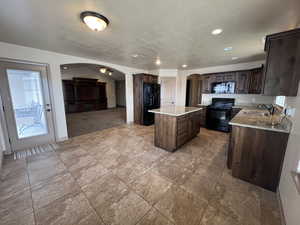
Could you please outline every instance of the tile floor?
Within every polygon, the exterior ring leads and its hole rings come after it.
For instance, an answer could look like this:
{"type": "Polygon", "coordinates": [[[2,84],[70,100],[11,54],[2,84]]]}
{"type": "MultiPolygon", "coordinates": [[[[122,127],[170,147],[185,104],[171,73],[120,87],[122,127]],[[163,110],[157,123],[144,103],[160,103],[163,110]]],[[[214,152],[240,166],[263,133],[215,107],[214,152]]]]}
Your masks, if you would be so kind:
{"type": "Polygon", "coordinates": [[[170,153],[153,146],[154,127],[145,127],[134,125],[124,125],[119,127],[112,128],[77,137],[60,144],[60,148],[55,152],[50,152],[15,161],[5,158],[0,185],[0,224],[11,225],[142,225],[281,225],[278,206],[275,194],[231,177],[225,165],[226,161],[226,150],[228,142],[228,134],[202,129],[198,136],[174,153],[170,153]]]}

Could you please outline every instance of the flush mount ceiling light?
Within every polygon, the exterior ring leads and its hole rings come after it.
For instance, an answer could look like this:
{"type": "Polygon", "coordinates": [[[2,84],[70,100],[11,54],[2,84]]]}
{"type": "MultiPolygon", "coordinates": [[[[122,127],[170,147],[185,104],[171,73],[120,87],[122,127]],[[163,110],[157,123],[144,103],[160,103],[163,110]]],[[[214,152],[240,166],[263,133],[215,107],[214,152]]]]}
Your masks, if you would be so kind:
{"type": "Polygon", "coordinates": [[[94,31],[102,31],[108,26],[109,22],[109,20],[104,16],[98,13],[89,11],[84,11],[86,12],[82,12],[80,15],[81,20],[91,29],[94,31]]]}
{"type": "Polygon", "coordinates": [[[108,75],[111,76],[112,76],[112,72],[109,72],[108,75]]]}
{"type": "Polygon", "coordinates": [[[232,57],[232,60],[236,60],[240,58],[238,57],[232,57]]]}
{"type": "Polygon", "coordinates": [[[222,33],[224,31],[222,29],[218,28],[216,29],[215,29],[211,32],[213,36],[214,35],[218,35],[222,33]]]}
{"type": "Polygon", "coordinates": [[[157,64],[155,65],[161,65],[161,63],[160,59],[157,59],[155,63],[157,64]]]}
{"type": "Polygon", "coordinates": [[[188,66],[185,64],[183,64],[182,67],[185,68],[188,66]]]}
{"type": "Polygon", "coordinates": [[[63,66],[64,71],[65,70],[68,70],[68,67],[67,66],[63,66]]]}
{"type": "Polygon", "coordinates": [[[233,47],[228,47],[224,48],[224,51],[232,51],[233,49],[233,47]]]}
{"type": "Polygon", "coordinates": [[[104,74],[105,72],[106,74],[107,69],[108,68],[100,68],[99,71],[104,74]]]}
{"type": "Polygon", "coordinates": [[[132,57],[134,58],[136,58],[140,55],[137,54],[133,54],[132,57]]]}

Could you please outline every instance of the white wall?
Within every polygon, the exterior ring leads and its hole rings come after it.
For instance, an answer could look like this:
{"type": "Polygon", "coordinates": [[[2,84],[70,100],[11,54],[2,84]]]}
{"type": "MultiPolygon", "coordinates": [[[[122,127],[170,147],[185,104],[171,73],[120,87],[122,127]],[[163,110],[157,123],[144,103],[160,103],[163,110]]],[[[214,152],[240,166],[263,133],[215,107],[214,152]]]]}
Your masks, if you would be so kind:
{"type": "Polygon", "coordinates": [[[287,97],[286,101],[286,105],[291,107],[296,108],[296,112],[295,117],[291,118],[293,125],[291,133],[289,138],[288,145],[286,151],[284,163],[280,181],[279,190],[284,211],[285,218],[288,225],[300,225],[300,195],[297,191],[296,187],[292,179],[291,175],[291,171],[296,171],[298,163],[300,159],[300,84],[297,97],[287,97]]]}
{"type": "Polygon", "coordinates": [[[103,75],[99,73],[95,73],[94,71],[90,70],[87,68],[80,67],[80,68],[64,70],[62,72],[62,79],[69,80],[70,80],[75,77],[90,78],[97,79],[101,82],[105,82],[106,83],[106,87],[107,103],[108,108],[112,108],[116,107],[116,95],[115,80],[107,76],[108,75],[103,75]]]}
{"type": "Polygon", "coordinates": [[[128,104],[127,107],[127,122],[133,122],[133,103],[132,74],[139,73],[144,73],[148,71],[146,71],[127,67],[113,64],[96,60],[61,54],[53,52],[36,49],[27,47],[0,42],[0,57],[13,59],[20,60],[24,60],[29,61],[49,64],[50,72],[50,85],[52,89],[52,107],[54,114],[54,120],[56,140],[59,141],[64,140],[68,138],[67,131],[64,107],[63,94],[62,87],[60,66],[61,64],[82,63],[88,63],[102,65],[110,67],[120,71],[126,74],[126,99],[128,104]]]}
{"type": "Polygon", "coordinates": [[[202,94],[202,99],[201,104],[206,105],[212,104],[211,103],[212,98],[235,98],[235,104],[238,105],[257,104],[271,104],[274,102],[275,98],[274,96],[265,96],[254,94],[202,94]]]}

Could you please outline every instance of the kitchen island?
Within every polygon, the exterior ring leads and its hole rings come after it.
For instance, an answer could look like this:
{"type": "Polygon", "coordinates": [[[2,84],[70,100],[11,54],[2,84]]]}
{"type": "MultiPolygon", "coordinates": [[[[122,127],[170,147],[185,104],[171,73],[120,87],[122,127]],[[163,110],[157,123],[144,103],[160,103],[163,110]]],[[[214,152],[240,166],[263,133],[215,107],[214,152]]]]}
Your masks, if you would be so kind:
{"type": "Polygon", "coordinates": [[[202,108],[194,107],[171,106],[169,107],[162,107],[158,109],[150,110],[148,111],[155,114],[155,146],[172,152],[193,138],[199,133],[200,129],[201,112],[202,108]]]}
{"type": "Polygon", "coordinates": [[[275,192],[277,189],[279,183],[282,165],[290,130],[291,130],[291,122],[286,118],[282,118],[278,115],[270,116],[268,111],[266,110],[256,108],[242,109],[229,123],[232,127],[228,152],[228,158],[227,165],[232,171],[232,176],[243,180],[275,192]]]}

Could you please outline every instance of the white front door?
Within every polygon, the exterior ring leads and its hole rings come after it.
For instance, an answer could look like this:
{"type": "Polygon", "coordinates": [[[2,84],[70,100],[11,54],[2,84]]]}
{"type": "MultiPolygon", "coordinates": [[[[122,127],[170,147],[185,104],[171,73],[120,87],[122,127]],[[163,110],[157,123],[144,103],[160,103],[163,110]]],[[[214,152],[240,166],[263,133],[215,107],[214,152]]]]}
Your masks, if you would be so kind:
{"type": "Polygon", "coordinates": [[[0,92],[4,109],[4,114],[11,146],[12,150],[18,150],[27,148],[42,144],[54,142],[54,132],[51,106],[48,83],[47,68],[45,65],[37,65],[0,61],[0,92]]]}

